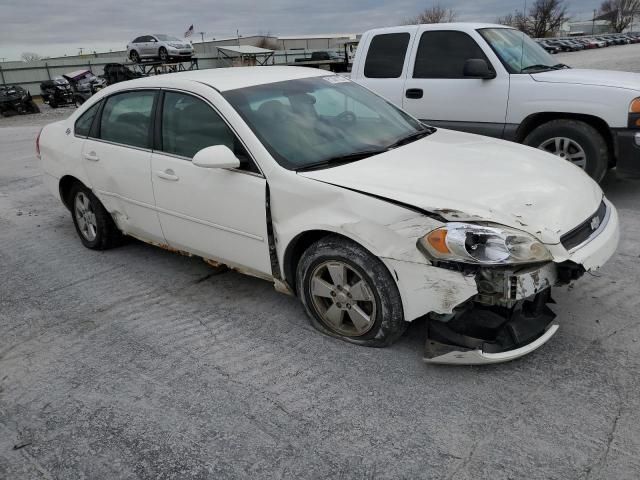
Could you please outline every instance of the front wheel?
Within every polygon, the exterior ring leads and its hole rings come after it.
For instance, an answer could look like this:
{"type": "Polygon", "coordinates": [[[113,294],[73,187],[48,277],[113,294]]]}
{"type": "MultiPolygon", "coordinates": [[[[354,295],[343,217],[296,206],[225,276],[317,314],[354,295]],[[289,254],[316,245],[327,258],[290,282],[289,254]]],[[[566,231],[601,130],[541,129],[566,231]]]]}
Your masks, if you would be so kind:
{"type": "Polygon", "coordinates": [[[105,250],[117,245],[121,237],[121,233],[117,228],[112,218],[98,199],[89,189],[80,184],[76,184],[72,189],[70,195],[70,203],[74,224],[81,241],[86,248],[97,250],[105,250]]]}
{"type": "Polygon", "coordinates": [[[385,265],[376,257],[357,244],[341,237],[331,235],[315,243],[305,251],[298,265],[296,279],[298,293],[313,326],[324,333],[355,344],[374,347],[382,347],[390,345],[400,337],[406,328],[401,299],[397,287],[385,265]]]}
{"type": "Polygon", "coordinates": [[[541,125],[528,134],[523,143],[530,146],[546,151],[572,163],[581,168],[596,181],[600,182],[606,173],[609,165],[609,151],[605,139],[594,127],[582,121],[565,119],[550,121],[541,125]]]}
{"type": "Polygon", "coordinates": [[[130,54],[130,58],[133,63],[140,63],[140,57],[137,51],[133,50],[132,50],[130,54]]]}
{"type": "Polygon", "coordinates": [[[167,62],[169,59],[168,53],[165,47],[160,47],[159,52],[159,57],[162,62],[167,62]]]}

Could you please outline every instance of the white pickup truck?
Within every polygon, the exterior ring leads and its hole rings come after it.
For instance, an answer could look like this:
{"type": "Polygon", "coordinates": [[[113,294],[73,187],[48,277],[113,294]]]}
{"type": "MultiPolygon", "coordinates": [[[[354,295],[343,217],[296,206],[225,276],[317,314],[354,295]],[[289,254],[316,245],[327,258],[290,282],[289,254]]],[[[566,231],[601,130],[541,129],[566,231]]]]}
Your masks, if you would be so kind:
{"type": "Polygon", "coordinates": [[[612,166],[627,174],[640,175],[640,74],[612,71],[573,69],[557,61],[529,37],[514,29],[499,25],[468,23],[401,26],[371,30],[362,36],[353,65],[351,79],[369,88],[430,125],[511,140],[548,151],[576,164],[599,182],[612,166]]]}

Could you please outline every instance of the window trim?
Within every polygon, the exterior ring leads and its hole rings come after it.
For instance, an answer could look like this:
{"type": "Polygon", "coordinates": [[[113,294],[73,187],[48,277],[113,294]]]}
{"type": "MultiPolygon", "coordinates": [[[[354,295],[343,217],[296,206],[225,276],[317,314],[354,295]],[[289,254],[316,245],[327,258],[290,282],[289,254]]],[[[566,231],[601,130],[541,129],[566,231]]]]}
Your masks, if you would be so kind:
{"type": "Polygon", "coordinates": [[[96,136],[100,134],[100,128],[104,107],[108,99],[119,94],[143,91],[151,91],[155,92],[154,101],[152,108],[150,126],[150,134],[152,134],[154,126],[155,109],[157,108],[157,100],[160,88],[156,87],[139,87],[137,88],[129,88],[117,91],[100,99],[101,104],[99,110],[94,119],[88,135],[85,139],[112,145],[125,147],[143,151],[147,151],[152,152],[152,147],[146,148],[105,140],[96,136]]]}
{"type": "Polygon", "coordinates": [[[482,52],[483,58],[487,63],[490,69],[497,75],[497,72],[491,61],[476,39],[467,32],[461,30],[441,29],[426,29],[416,36],[415,51],[415,55],[413,55],[413,62],[411,74],[411,79],[416,80],[477,80],[477,78],[471,77],[466,77],[463,75],[456,77],[444,77],[440,76],[436,77],[416,77],[415,75],[416,65],[419,57],[418,56],[422,39],[425,34],[432,33],[456,33],[464,35],[476,44],[477,48],[482,52]]]}
{"type": "Polygon", "coordinates": [[[383,32],[372,35],[367,47],[367,54],[364,59],[363,70],[362,70],[364,78],[372,80],[398,79],[401,78],[406,77],[405,71],[405,67],[407,64],[407,58],[410,54],[412,43],[412,33],[408,31],[403,30],[399,31],[383,32]],[[377,37],[388,36],[391,35],[407,35],[407,44],[403,60],[399,74],[396,76],[389,76],[381,77],[375,76],[371,77],[367,75],[367,61],[371,52],[371,47],[374,41],[377,37]]]}
{"type": "Polygon", "coordinates": [[[162,87],[158,96],[158,103],[154,120],[154,126],[152,146],[152,152],[182,160],[192,162],[192,158],[187,157],[163,151],[162,148],[162,114],[164,106],[164,92],[174,92],[192,96],[205,102],[223,121],[233,134],[236,139],[240,142],[259,172],[253,172],[239,168],[228,168],[227,170],[259,177],[266,178],[260,166],[242,138],[236,130],[214,104],[208,99],[201,95],[191,91],[173,87],[162,87]]]}

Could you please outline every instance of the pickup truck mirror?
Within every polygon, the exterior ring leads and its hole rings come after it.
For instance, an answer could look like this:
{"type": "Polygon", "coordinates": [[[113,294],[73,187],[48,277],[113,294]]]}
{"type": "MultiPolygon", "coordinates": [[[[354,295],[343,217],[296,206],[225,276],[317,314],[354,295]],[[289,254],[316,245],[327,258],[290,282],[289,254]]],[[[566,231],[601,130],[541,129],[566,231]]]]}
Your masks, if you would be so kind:
{"type": "Polygon", "coordinates": [[[230,148],[224,145],[216,145],[214,146],[207,147],[197,152],[193,158],[192,163],[197,166],[203,168],[240,168],[240,161],[231,150],[230,148]]]}
{"type": "Polygon", "coordinates": [[[491,70],[486,60],[482,59],[467,59],[464,65],[463,74],[465,77],[485,79],[492,79],[496,77],[496,73],[491,70]]]}

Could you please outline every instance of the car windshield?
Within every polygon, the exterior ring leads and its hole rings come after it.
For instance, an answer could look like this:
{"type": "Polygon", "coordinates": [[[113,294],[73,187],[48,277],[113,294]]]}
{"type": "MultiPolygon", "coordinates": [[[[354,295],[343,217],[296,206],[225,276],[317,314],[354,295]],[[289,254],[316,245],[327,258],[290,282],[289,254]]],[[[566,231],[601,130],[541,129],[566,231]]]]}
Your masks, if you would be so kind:
{"type": "Polygon", "coordinates": [[[155,36],[158,40],[163,41],[180,41],[179,39],[173,36],[162,34],[156,34],[155,36]]]}
{"type": "Polygon", "coordinates": [[[489,28],[487,29],[480,29],[479,32],[484,39],[491,47],[510,73],[532,73],[536,71],[550,70],[556,68],[557,63],[550,54],[545,51],[542,47],[527,35],[517,30],[508,28],[489,28]]]}
{"type": "Polygon", "coordinates": [[[432,130],[380,97],[343,77],[333,75],[329,76],[292,80],[232,90],[222,94],[243,118],[276,160],[286,168],[294,170],[327,166],[359,160],[430,134],[432,130]]]}

